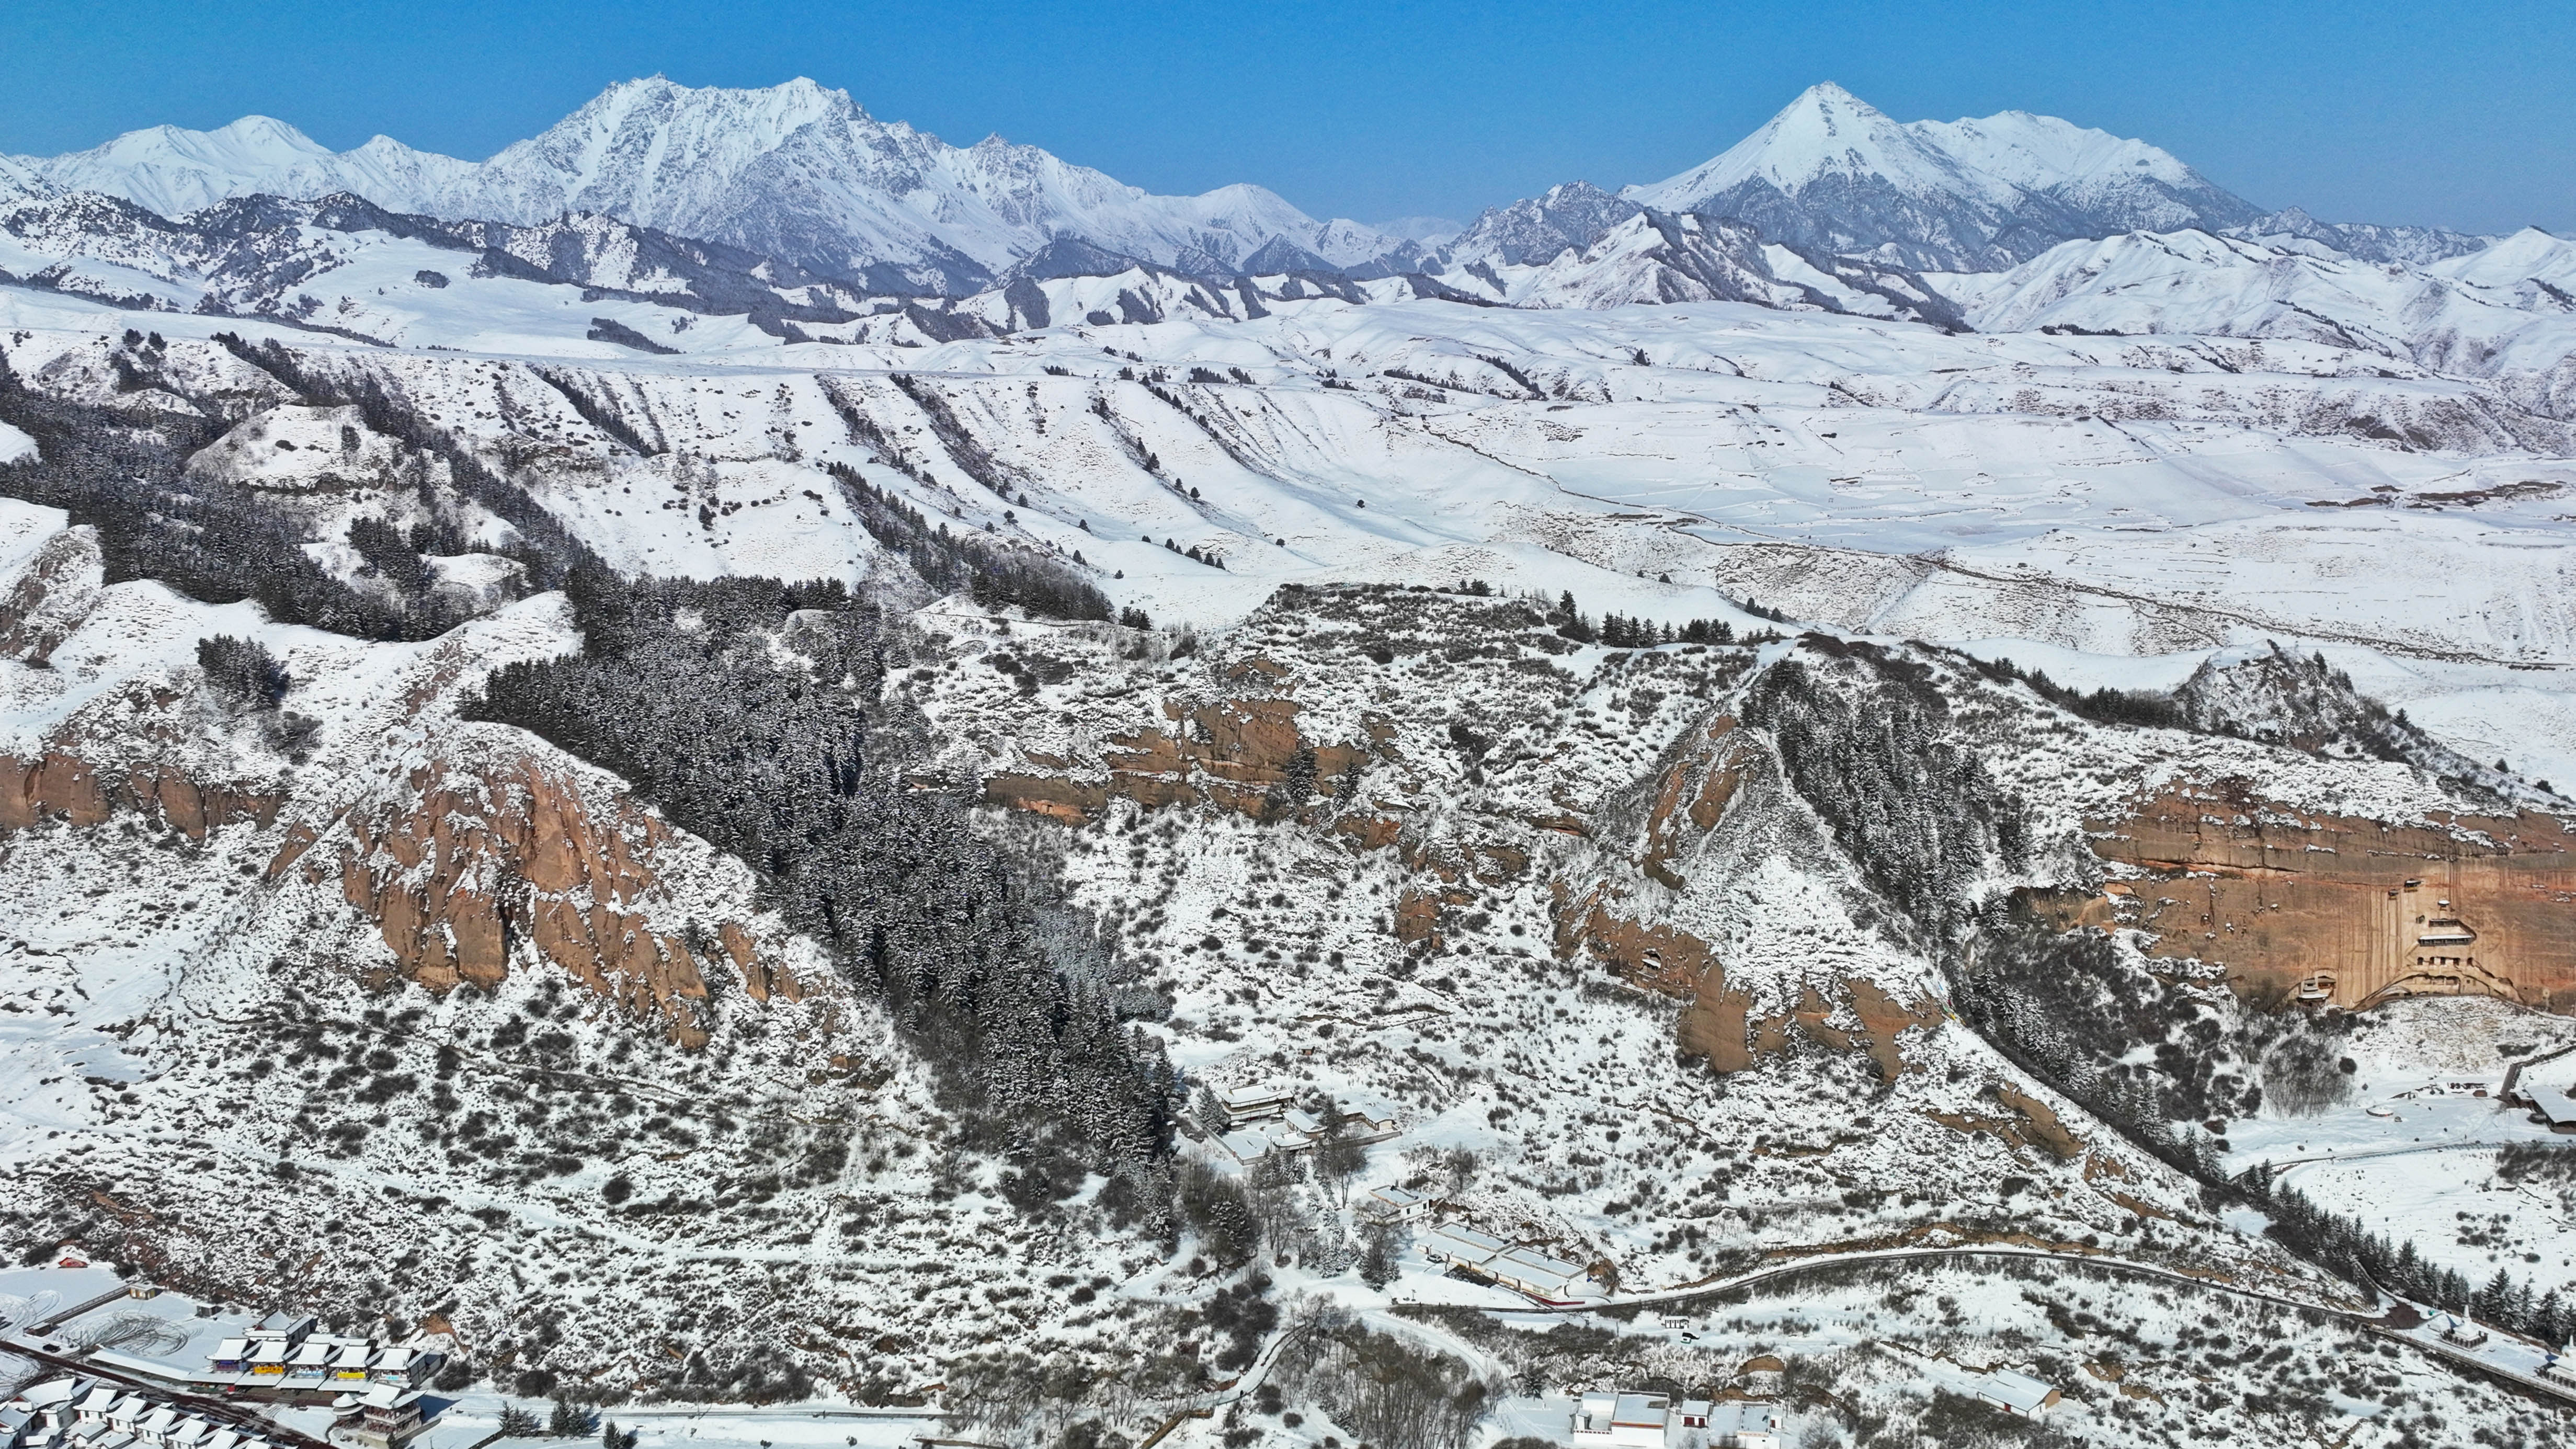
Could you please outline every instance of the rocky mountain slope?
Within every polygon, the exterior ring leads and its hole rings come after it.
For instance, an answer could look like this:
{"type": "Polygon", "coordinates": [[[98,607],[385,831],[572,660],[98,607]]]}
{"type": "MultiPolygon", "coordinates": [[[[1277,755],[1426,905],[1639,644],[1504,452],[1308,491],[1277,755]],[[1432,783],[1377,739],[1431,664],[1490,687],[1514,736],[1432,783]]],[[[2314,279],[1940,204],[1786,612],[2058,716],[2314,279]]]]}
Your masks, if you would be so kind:
{"type": "MultiPolygon", "coordinates": [[[[12,1246],[80,1242],[204,1297],[440,1326],[466,1416],[563,1392],[640,1421],[685,1404],[704,1438],[755,1443],[812,1401],[982,1442],[1466,1446],[1563,1431],[1571,1390],[1643,1376],[1779,1401],[1807,1443],[1993,1431],[1960,1405],[1974,1372],[2018,1363],[2063,1389],[2059,1427],[2108,1444],[2303,1430],[2393,1444],[2426,1426],[2544,1444],[2554,1420],[2377,1328],[2381,1289],[2539,1339],[2564,1328],[2537,1225],[2396,1233],[2364,1209],[2417,1179],[2365,1176],[2342,1197],[2247,1169],[2374,1128],[2388,1084],[2470,1071],[2405,1043],[2417,1019],[2470,1023],[2480,1063],[2533,1061],[2566,1034],[2565,797],[2576,770],[2564,507],[2576,441],[2546,398],[2347,338],[1967,330],[1896,310],[1901,282],[1672,212],[1631,210],[1591,260],[1708,289],[1637,307],[1520,306],[1563,251],[1493,261],[1494,279],[1090,272],[1070,248],[973,297],[712,337],[715,314],[506,273],[399,292],[416,330],[121,308],[69,288],[0,287],[0,1156],[12,1246]],[[1565,1268],[1594,1314],[1561,1321],[1360,1218],[1369,1188],[1402,1185],[1565,1268]],[[653,317],[672,354],[593,337],[595,315],[653,317]],[[1279,1117],[1233,1121],[1225,1093],[1281,1096],[1279,1117]]],[[[554,258],[547,232],[336,230],[314,209],[244,236],[377,249],[285,285],[390,314],[410,256],[554,258]]],[[[2537,299],[2557,275],[2535,247],[2456,285],[2537,299]]],[[[2492,1146],[2433,1158],[2467,1183],[2541,1170],[2492,1146]]],[[[2479,1129],[2538,1154],[2553,1137],[2486,1098],[2479,1129]]],[[[1602,199],[1563,190],[1525,218],[1533,235],[1602,199]]],[[[607,267],[648,234],[597,232],[578,265],[607,267]]]]}
{"type": "Polygon", "coordinates": [[[554,127],[478,163],[419,152],[383,136],[349,152],[333,153],[281,122],[254,116],[205,134],[166,127],[126,134],[90,151],[12,162],[59,189],[111,193],[170,217],[250,194],[312,199],[347,192],[391,211],[535,227],[570,212],[597,212],[655,230],[732,246],[828,277],[893,292],[963,293],[1063,235],[1127,256],[1188,271],[1229,274],[1267,247],[1339,266],[1401,262],[1419,253],[1414,244],[1345,221],[1317,222],[1259,186],[1235,185],[1195,197],[1156,197],[1035,148],[990,137],[968,149],[869,115],[845,93],[801,79],[759,90],[684,87],[660,77],[615,84],[554,127]]]}

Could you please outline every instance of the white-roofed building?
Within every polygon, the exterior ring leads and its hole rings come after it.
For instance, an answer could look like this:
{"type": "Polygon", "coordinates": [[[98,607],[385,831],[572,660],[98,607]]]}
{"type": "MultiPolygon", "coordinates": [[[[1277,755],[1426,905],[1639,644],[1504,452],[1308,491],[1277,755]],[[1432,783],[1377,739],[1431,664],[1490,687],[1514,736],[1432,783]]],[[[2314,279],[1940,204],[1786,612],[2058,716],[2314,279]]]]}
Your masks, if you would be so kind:
{"type": "Polygon", "coordinates": [[[1686,1398],[1671,1408],[1665,1449],[1779,1449],[1785,1421],[1776,1403],[1747,1400],[1712,1401],[1686,1398]]]}
{"type": "Polygon", "coordinates": [[[251,1337],[277,1337],[293,1342],[299,1342],[313,1331],[317,1323],[313,1315],[280,1310],[264,1316],[251,1330],[251,1337]]]}
{"type": "Polygon", "coordinates": [[[1670,1416],[1670,1399],[1661,1394],[1596,1392],[1585,1394],[1579,1402],[1572,1423],[1573,1444],[1579,1449],[1665,1449],[1670,1416]]]}
{"type": "Polygon", "coordinates": [[[247,1371],[253,1378],[282,1379],[296,1351],[292,1341],[284,1337],[254,1337],[249,1348],[247,1371]]]}
{"type": "Polygon", "coordinates": [[[1540,1301],[1552,1304],[1564,1304],[1576,1301],[1577,1292],[1588,1276],[1582,1267],[1552,1257],[1533,1248],[1521,1247],[1500,1252],[1481,1266],[1500,1283],[1540,1301]]]}
{"type": "Polygon", "coordinates": [[[1381,1099],[1367,1096],[1355,1096],[1339,1101],[1338,1107],[1342,1120],[1365,1135],[1376,1137],[1390,1136],[1396,1132],[1398,1124],[1396,1109],[1381,1099]]]}
{"type": "Polygon", "coordinates": [[[1364,1220],[1385,1223],[1397,1223],[1418,1221],[1428,1216],[1432,1201],[1426,1196],[1398,1186],[1389,1185],[1372,1189],[1358,1206],[1358,1214],[1364,1220]]]}
{"type": "Polygon", "coordinates": [[[1229,1127],[1282,1114],[1290,1104],[1289,1089],[1273,1084],[1258,1085],[1221,1089],[1217,1093],[1218,1100],[1226,1114],[1229,1127]]]}
{"type": "Polygon", "coordinates": [[[1450,1224],[1435,1229],[1421,1238],[1420,1247],[1425,1257],[1431,1261],[1480,1268],[1510,1246],[1506,1241],[1462,1224],[1450,1224]]]}
{"type": "Polygon", "coordinates": [[[113,1385],[98,1383],[92,1387],[74,1403],[74,1413],[76,1421],[88,1423],[105,1423],[112,1409],[124,1398],[123,1393],[113,1385]]]}
{"type": "Polygon", "coordinates": [[[2026,1417],[2040,1417],[2061,1398],[2056,1388],[2033,1376],[2013,1370],[1998,1370],[1981,1377],[1973,1386],[1976,1397],[2014,1414],[2026,1417]]]}
{"type": "Polygon", "coordinates": [[[364,1341],[349,1341],[343,1340],[331,1358],[329,1380],[335,1386],[366,1382],[369,1378],[369,1369],[376,1355],[372,1344],[364,1341]]]}
{"type": "Polygon", "coordinates": [[[418,1435],[425,1426],[420,1392],[393,1385],[373,1385],[361,1391],[342,1395],[333,1404],[341,1412],[328,1431],[331,1442],[355,1449],[397,1449],[418,1435]]]}
{"type": "Polygon", "coordinates": [[[439,1355],[406,1344],[384,1348],[369,1365],[368,1376],[371,1382],[412,1387],[439,1361],[439,1355]]]}

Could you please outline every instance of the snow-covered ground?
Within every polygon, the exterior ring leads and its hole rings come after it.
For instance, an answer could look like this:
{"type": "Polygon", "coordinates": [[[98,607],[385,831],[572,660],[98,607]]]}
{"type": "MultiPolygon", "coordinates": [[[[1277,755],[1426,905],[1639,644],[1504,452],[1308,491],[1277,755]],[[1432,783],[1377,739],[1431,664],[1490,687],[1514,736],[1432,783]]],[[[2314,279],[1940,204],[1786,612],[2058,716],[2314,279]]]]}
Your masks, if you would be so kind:
{"type": "MultiPolygon", "coordinates": [[[[2349,339],[1976,333],[1720,302],[1541,312],[1263,284],[1259,317],[1184,308],[1175,283],[1162,321],[1114,321],[1101,277],[1047,281],[1050,327],[942,342],[898,310],[813,343],[503,277],[417,283],[420,257],[377,244],[313,282],[322,310],[391,348],[263,319],[122,311],[59,293],[0,287],[0,352],[34,390],[203,425],[198,462],[271,498],[324,568],[359,579],[352,522],[404,523],[453,478],[240,354],[274,340],[312,370],[381,387],[504,475],[612,567],[640,574],[862,579],[885,564],[834,464],[946,526],[1047,554],[1156,627],[1051,622],[941,599],[912,617],[925,645],[890,686],[934,725],[934,769],[1081,822],[1073,831],[998,815],[1121,942],[1160,1006],[1137,1014],[1189,1081],[1389,1104],[1399,1123],[1352,1184],[1435,1188],[1462,1218],[1651,1293],[1723,1276],[1767,1255],[1903,1241],[2018,1240],[2222,1272],[2313,1302],[2340,1291],[2163,1164],[2026,1076],[1949,1013],[1932,957],[1881,928],[1842,847],[1757,761],[1741,833],[1654,857],[1652,792],[1724,753],[1739,685],[1789,648],[1574,646],[1528,605],[1572,593],[1584,614],[1767,628],[1748,602],[1858,637],[1950,643],[2082,686],[2171,687],[2208,659],[2312,649],[2463,751],[2576,784],[2569,432],[2482,375],[2454,375],[2349,339]],[[1258,818],[1260,749],[1285,740],[1331,752],[1349,787],[1307,827],[1258,818]],[[1726,1072],[1682,1037],[1701,988],[1739,999],[1726,1072]],[[1586,946],[1578,895],[1648,934],[1624,959],[1586,946]],[[1111,786],[1196,748],[1177,807],[1111,786]],[[603,316],[684,350],[652,356],[588,335],[603,316]]],[[[439,560],[479,615],[435,641],[367,644],[122,579],[60,510],[0,502],[0,587],[56,569],[31,611],[51,657],[0,662],[0,752],[236,790],[241,813],[204,831],[34,817],[0,849],[0,1160],[69,1194],[179,1182],[192,1261],[271,1289],[316,1270],[231,1230],[244,1220],[341,1246],[317,1273],[343,1299],[423,1244],[496,1360],[668,1370],[697,1331],[798,1341],[843,1401],[925,1394],[957,1356],[999,1341],[1076,1361],[1189,1327],[1217,1281],[1143,1228],[1110,1228],[1087,1196],[1042,1228],[1007,1208],[994,1159],[953,1153],[926,1075],[733,860],[669,828],[604,772],[457,709],[487,669],[577,645],[560,597],[512,598],[506,523],[461,507],[472,551],[439,560]],[[524,867],[513,822],[542,797],[551,829],[645,873],[548,887],[600,920],[586,956],[449,991],[419,974],[464,937],[384,925],[524,867]],[[286,664],[313,731],[294,758],[208,691],[197,641],[256,638],[286,664]],[[553,1021],[582,1073],[535,1108],[493,1038],[516,1020],[553,1021]],[[561,1149],[568,1166],[505,1170],[418,1110],[428,1096],[561,1149]],[[682,940],[721,1003],[701,1047],[668,1035],[682,940]],[[523,1299],[563,1312],[597,1281],[651,1289],[537,1334],[523,1299]],[[758,938],[757,966],[704,945],[717,922],[758,938]]],[[[2047,1306],[2030,1279],[1965,1267],[1694,1323],[1703,1343],[1808,1357],[1919,1408],[2000,1365],[2039,1364],[2106,1438],[2165,1434],[2195,1382],[2237,1335],[2287,1333],[2337,1411],[2381,1427],[2415,1411],[2376,1344],[2134,1284],[2047,1306]]],[[[2564,1273],[2576,1233],[2490,1178],[2496,1142],[2561,1142],[2472,1092],[2570,1030],[2477,1001],[2392,1006],[2353,1038],[2352,1097],[2319,1116],[2229,1123],[2229,1165],[2291,1164],[2289,1181],[2462,1267],[2564,1273]]],[[[1896,655],[1947,691],[2047,857],[1990,894],[2097,873],[2087,823],[2177,782],[2244,779],[2285,805],[2420,823],[2460,802],[2402,764],[2323,759],[2237,739],[2092,726],[1923,652],[1896,655]]],[[[1198,1140],[1184,1151],[1286,1202],[1301,1234],[1264,1259],[1279,1289],[1383,1319],[1519,1299],[1436,1274],[1413,1247],[1384,1295],[1354,1288],[1355,1223],[1326,1183],[1272,1183],[1198,1140]]],[[[649,1441],[855,1442],[920,1430],[794,1408],[636,1415],[649,1441]]],[[[1540,1423],[1570,1384],[1545,1382],[1495,1421],[1540,1423]]],[[[1137,1391],[1114,1410],[1121,1433],[1170,1405],[1137,1391]]],[[[375,1300],[433,1306],[415,1282],[375,1300]]]]}

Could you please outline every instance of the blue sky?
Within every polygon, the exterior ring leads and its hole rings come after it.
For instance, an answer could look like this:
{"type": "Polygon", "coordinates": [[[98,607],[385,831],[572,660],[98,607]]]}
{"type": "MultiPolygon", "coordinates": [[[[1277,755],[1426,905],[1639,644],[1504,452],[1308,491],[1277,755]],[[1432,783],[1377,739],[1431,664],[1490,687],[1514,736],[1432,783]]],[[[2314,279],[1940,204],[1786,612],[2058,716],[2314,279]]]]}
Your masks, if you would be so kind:
{"type": "Polygon", "coordinates": [[[1733,143],[1811,82],[1832,78],[1901,120],[2035,110],[2156,142],[2260,205],[2300,204],[2327,218],[2576,231],[2576,5],[2527,3],[1937,4],[1408,4],[835,4],[764,0],[682,5],[524,0],[493,4],[9,0],[0,10],[0,151],[51,154],[156,122],[208,128],[253,111],[277,116],[340,148],[382,131],[414,145],[476,159],[557,119],[611,81],[660,71],[689,84],[762,85],[800,74],[850,90],[867,109],[966,145],[993,130],[1160,192],[1256,180],[1318,215],[1460,217],[1576,177],[1611,186],[1673,174],[1733,143]]]}

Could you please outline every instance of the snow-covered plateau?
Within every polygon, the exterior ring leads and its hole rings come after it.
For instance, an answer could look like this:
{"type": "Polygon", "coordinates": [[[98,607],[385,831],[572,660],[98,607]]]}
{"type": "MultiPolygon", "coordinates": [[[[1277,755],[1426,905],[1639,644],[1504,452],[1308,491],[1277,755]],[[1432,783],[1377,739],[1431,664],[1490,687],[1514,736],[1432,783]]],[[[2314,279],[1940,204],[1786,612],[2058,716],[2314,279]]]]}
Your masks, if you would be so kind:
{"type": "Polygon", "coordinates": [[[2036,116],[1900,125],[1827,86],[1706,168],[1621,194],[1570,182],[1424,247],[1231,200],[1149,198],[1021,147],[947,148],[812,86],[706,93],[651,81],[480,164],[371,145],[335,155],[274,124],[127,139],[0,173],[0,770],[0,1230],[0,1390],[97,1373],[144,1395],[243,1388],[280,1447],[324,1434],[329,1408],[211,1366],[273,1310],[430,1354],[431,1449],[469,1449],[531,1410],[682,1441],[1430,1448],[1715,1444],[1713,1413],[1792,1443],[2566,1442],[2576,1014],[2576,587],[2576,248],[2536,231],[2494,241],[2336,228],[2242,204],[2163,151],[2036,116]],[[823,177],[833,220],[742,207],[789,165],[823,177]],[[1664,1426],[1578,1430],[1608,1393],[1664,1426]]]}

